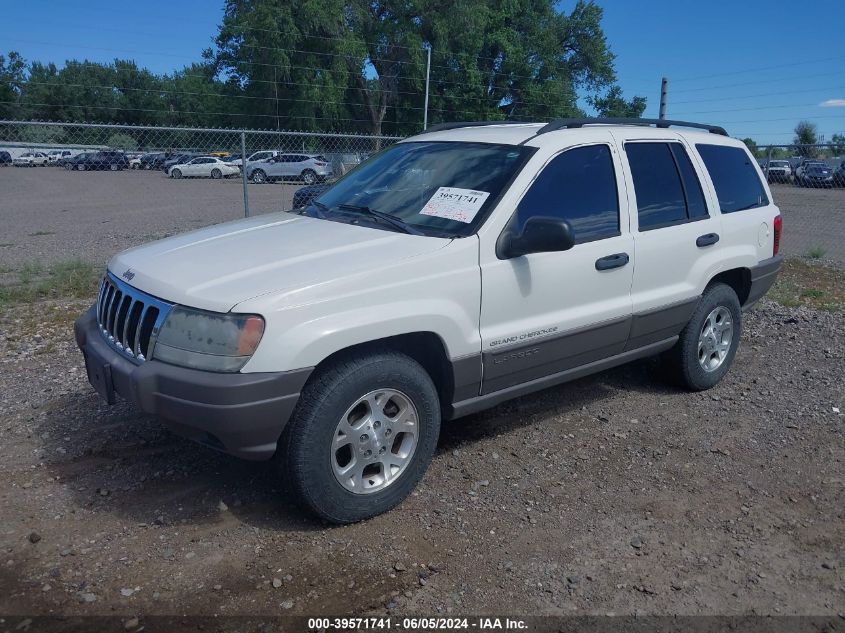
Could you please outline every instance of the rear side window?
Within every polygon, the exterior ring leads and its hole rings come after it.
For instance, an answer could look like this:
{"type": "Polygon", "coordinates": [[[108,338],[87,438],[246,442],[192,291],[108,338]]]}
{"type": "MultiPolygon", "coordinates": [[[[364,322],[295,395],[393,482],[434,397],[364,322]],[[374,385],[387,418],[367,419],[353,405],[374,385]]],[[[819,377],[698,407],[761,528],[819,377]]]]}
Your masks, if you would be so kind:
{"type": "Polygon", "coordinates": [[[765,190],[749,156],[743,148],[706,144],[697,144],[696,148],[701,156],[710,175],[714,185],[722,213],[730,213],[765,206],[769,204],[765,190]]]}
{"type": "Polygon", "coordinates": [[[551,160],[535,180],[519,204],[517,212],[517,230],[521,231],[525,221],[531,217],[540,216],[560,218],[569,222],[573,230],[576,244],[619,235],[619,214],[618,197],[615,173],[609,148],[605,144],[577,148],[566,151],[551,160]]]}
{"type": "Polygon", "coordinates": [[[665,227],[707,217],[708,213],[699,180],[684,148],[677,143],[632,142],[624,145],[630,167],[637,201],[639,230],[643,231],[665,227]]]}

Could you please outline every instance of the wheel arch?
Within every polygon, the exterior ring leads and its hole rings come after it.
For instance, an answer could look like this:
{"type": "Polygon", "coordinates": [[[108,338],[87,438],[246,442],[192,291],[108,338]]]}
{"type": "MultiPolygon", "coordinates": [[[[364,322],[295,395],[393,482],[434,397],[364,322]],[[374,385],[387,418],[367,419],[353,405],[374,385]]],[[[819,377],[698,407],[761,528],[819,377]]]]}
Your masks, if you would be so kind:
{"type": "Polygon", "coordinates": [[[395,351],[406,355],[418,362],[433,380],[438,393],[442,408],[452,403],[455,391],[455,368],[448,355],[446,344],[439,335],[431,331],[418,331],[384,337],[354,344],[334,352],[317,363],[309,381],[333,364],[351,356],[359,356],[388,351],[395,351]]]}
{"type": "Polygon", "coordinates": [[[732,288],[737,295],[740,305],[745,305],[750,293],[751,287],[751,272],[749,268],[743,267],[739,267],[720,272],[713,276],[708,282],[706,286],[708,288],[717,283],[722,283],[732,288]]]}

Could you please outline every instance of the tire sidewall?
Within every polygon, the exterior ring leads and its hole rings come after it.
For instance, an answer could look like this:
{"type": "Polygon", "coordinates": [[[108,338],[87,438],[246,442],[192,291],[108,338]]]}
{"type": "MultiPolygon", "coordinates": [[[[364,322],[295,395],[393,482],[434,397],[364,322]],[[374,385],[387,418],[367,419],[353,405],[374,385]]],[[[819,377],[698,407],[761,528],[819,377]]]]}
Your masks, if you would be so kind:
{"type": "Polygon", "coordinates": [[[343,366],[344,370],[332,372],[329,381],[319,380],[304,389],[300,401],[304,406],[298,406],[287,429],[287,449],[284,457],[290,478],[299,495],[318,516],[334,523],[347,523],[362,520],[384,512],[401,502],[413,489],[425,473],[436,448],[440,426],[440,406],[436,388],[425,370],[413,360],[400,354],[382,354],[368,357],[343,366]],[[352,404],[363,395],[380,388],[394,389],[403,393],[413,402],[418,414],[418,442],[411,462],[397,480],[381,491],[370,494],[355,494],[342,487],[333,473],[331,447],[339,420],[352,404]]]}
{"type": "Polygon", "coordinates": [[[689,322],[682,333],[681,338],[682,369],[686,383],[695,390],[709,389],[717,384],[728,372],[737,353],[742,331],[742,316],[740,304],[736,294],[732,288],[720,283],[707,288],[689,322]],[[707,372],[698,362],[698,345],[699,337],[705,321],[710,312],[721,305],[730,311],[733,324],[733,333],[729,353],[717,370],[707,372]]]}

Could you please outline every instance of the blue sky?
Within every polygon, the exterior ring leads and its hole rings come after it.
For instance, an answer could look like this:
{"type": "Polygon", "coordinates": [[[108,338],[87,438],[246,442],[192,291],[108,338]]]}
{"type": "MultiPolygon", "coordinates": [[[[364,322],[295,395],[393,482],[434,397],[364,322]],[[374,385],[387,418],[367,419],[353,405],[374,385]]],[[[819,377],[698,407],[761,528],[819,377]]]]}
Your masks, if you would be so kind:
{"type": "MultiPolygon", "coordinates": [[[[828,139],[834,132],[845,133],[845,51],[842,28],[845,23],[845,4],[840,0],[817,0],[811,4],[782,0],[714,0],[706,4],[684,0],[600,0],[605,12],[604,29],[614,54],[619,82],[628,97],[637,94],[648,97],[646,116],[657,116],[661,76],[670,80],[667,117],[723,124],[733,136],[755,138],[758,142],[789,143],[797,120],[811,119],[828,139]],[[841,107],[820,107],[821,102],[840,100],[841,107]]],[[[0,51],[17,50],[28,60],[61,62],[69,58],[109,61],[116,57],[135,59],[138,64],[159,73],[173,71],[199,58],[201,50],[210,46],[222,15],[222,0],[197,0],[124,2],[99,0],[0,0],[0,51]]],[[[566,11],[575,1],[566,0],[559,4],[566,11]]]]}

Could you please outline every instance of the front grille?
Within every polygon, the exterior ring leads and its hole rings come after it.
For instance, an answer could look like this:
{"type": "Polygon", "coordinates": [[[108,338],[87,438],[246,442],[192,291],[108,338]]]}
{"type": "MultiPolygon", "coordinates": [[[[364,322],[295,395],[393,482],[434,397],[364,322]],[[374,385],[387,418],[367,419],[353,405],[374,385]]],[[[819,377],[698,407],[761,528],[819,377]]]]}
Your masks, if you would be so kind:
{"type": "Polygon", "coordinates": [[[97,321],[101,332],[107,342],[117,350],[135,362],[139,363],[151,358],[156,339],[160,328],[172,305],[140,291],[118,280],[111,273],[107,273],[101,283],[96,305],[97,321]]]}

